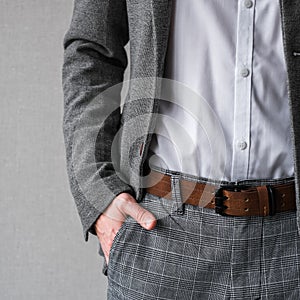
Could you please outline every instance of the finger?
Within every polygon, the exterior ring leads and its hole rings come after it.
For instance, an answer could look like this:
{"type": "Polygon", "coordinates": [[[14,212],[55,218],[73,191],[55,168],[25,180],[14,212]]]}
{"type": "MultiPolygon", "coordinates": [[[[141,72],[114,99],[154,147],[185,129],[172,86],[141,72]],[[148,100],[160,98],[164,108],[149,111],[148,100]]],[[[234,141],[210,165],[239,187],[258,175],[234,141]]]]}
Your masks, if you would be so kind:
{"type": "Polygon", "coordinates": [[[121,202],[120,203],[120,208],[125,214],[130,216],[134,219],[143,227],[148,230],[152,230],[156,225],[157,220],[155,216],[150,212],[141,206],[135,201],[123,201],[121,202]]]}
{"type": "Polygon", "coordinates": [[[107,263],[108,263],[109,255],[110,251],[110,247],[107,247],[107,244],[104,242],[102,242],[101,247],[105,258],[107,263]]]}
{"type": "Polygon", "coordinates": [[[114,199],[110,205],[106,208],[102,215],[103,217],[103,222],[110,222],[110,220],[112,220],[116,222],[120,222],[122,224],[125,220],[127,216],[122,210],[120,210],[118,206],[119,206],[118,203],[124,201],[131,201],[135,202],[135,200],[130,194],[126,193],[122,193],[115,197],[114,199]]]}
{"type": "Polygon", "coordinates": [[[107,253],[104,254],[107,265],[109,261],[109,254],[107,253]]]}

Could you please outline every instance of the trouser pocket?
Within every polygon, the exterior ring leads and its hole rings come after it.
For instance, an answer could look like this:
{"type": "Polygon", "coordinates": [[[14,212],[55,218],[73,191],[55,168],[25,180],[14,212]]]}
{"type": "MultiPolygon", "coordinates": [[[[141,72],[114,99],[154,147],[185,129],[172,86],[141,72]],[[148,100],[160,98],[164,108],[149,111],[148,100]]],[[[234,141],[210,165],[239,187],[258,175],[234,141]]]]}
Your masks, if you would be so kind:
{"type": "MultiPolygon", "coordinates": [[[[115,245],[122,234],[125,230],[126,228],[126,224],[128,221],[128,219],[126,219],[116,234],[113,240],[112,245],[110,249],[109,256],[109,261],[113,254],[113,250],[115,246],[115,245]]],[[[104,253],[101,246],[100,241],[98,241],[98,254],[103,257],[104,263],[103,261],[102,272],[106,277],[107,275],[109,266],[109,262],[107,263],[104,253]]]]}

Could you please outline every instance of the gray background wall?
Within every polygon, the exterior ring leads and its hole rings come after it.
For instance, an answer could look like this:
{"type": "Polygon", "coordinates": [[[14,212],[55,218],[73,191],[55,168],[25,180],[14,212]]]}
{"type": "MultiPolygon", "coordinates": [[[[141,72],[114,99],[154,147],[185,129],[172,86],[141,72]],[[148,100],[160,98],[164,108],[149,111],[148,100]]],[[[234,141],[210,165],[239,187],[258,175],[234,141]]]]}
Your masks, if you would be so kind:
{"type": "Polygon", "coordinates": [[[63,107],[61,86],[62,42],[63,36],[69,25],[73,4],[73,0],[0,0],[0,89],[1,97],[0,120],[0,264],[0,299],[24,299],[28,300],[39,299],[92,299],[104,300],[106,292],[106,278],[101,274],[102,260],[98,254],[97,241],[93,236],[88,243],[84,242],[81,226],[74,202],[69,191],[65,165],[65,156],[61,126],[63,107]]]}

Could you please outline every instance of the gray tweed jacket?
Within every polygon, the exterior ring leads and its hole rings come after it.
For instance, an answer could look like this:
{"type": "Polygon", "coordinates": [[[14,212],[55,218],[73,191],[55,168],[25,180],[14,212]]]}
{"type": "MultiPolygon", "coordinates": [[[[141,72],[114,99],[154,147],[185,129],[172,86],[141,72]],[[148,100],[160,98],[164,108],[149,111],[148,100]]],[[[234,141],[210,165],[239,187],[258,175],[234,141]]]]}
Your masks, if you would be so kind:
{"type": "MultiPolygon", "coordinates": [[[[158,104],[156,78],[163,78],[164,62],[166,52],[171,11],[172,0],[75,0],[72,20],[69,28],[64,37],[64,62],[62,71],[64,98],[63,130],[66,149],[67,168],[71,189],[83,227],[86,242],[90,233],[95,234],[92,225],[117,194],[127,191],[139,201],[143,195],[142,176],[155,118],[151,115],[158,110],[158,104]],[[124,47],[130,39],[130,79],[149,78],[145,86],[146,94],[140,95],[140,85],[130,84],[123,111],[120,106],[120,84],[123,80],[124,71],[128,63],[124,47]],[[113,92],[105,96],[97,96],[113,86],[115,86],[113,92]],[[114,144],[117,151],[110,151],[114,144]],[[113,162],[113,157],[118,158],[117,162],[113,162]],[[122,126],[121,135],[119,130],[122,126]]],[[[299,191],[300,149],[300,9],[299,0],[280,0],[281,18],[285,56],[288,74],[289,105],[291,110],[292,136],[294,155],[296,190],[298,213],[298,224],[300,229],[300,195],[299,191]]]]}

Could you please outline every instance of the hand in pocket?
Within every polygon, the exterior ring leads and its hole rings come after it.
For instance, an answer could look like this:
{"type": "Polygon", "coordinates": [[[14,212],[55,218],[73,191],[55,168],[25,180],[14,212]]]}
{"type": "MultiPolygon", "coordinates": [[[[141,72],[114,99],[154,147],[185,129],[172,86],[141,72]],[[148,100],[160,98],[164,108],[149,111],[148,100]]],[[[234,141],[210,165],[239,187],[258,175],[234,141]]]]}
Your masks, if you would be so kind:
{"type": "Polygon", "coordinates": [[[108,264],[109,258],[109,253],[115,236],[125,220],[129,216],[136,220],[141,226],[148,230],[152,230],[156,225],[156,219],[154,215],[139,205],[136,201],[130,194],[126,193],[122,193],[117,196],[107,208],[100,216],[97,220],[95,224],[95,230],[101,245],[105,258],[108,264]]]}

